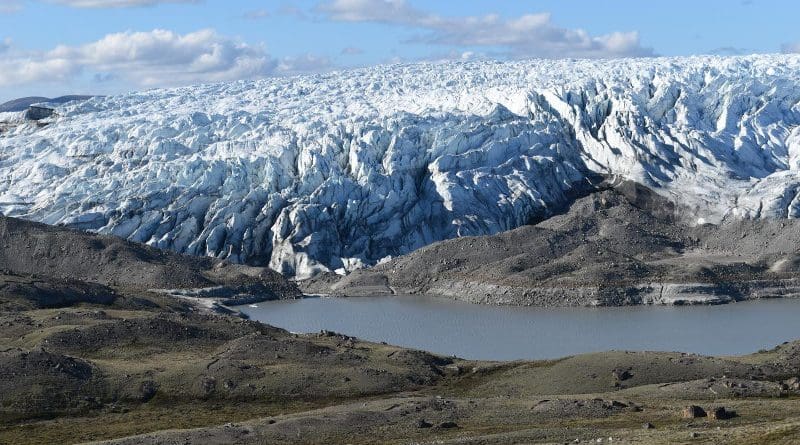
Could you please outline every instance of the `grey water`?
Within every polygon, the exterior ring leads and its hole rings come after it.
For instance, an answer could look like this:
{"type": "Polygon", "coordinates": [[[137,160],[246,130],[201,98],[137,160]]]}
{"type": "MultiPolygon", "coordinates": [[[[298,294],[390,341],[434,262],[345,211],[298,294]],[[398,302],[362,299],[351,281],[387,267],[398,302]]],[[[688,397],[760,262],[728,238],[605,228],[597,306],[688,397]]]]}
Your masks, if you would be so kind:
{"type": "Polygon", "coordinates": [[[800,299],[763,300],[714,306],[645,306],[614,308],[539,308],[478,305],[437,298],[418,296],[397,297],[317,298],[259,303],[258,307],[242,306],[236,307],[253,319],[294,332],[305,333],[329,330],[366,340],[381,342],[469,359],[491,360],[546,359],[581,353],[614,350],[678,351],[710,355],[741,355],[776,346],[782,342],[800,338],[800,299]]]}

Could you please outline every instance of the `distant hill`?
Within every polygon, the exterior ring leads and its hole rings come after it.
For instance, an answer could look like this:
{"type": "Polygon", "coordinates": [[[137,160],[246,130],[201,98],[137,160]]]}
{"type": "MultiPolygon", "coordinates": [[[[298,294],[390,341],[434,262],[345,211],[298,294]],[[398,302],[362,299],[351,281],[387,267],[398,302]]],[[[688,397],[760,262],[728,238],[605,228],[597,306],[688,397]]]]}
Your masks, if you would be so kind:
{"type": "Polygon", "coordinates": [[[0,296],[4,289],[2,275],[32,276],[53,279],[68,279],[73,281],[118,287],[134,291],[142,291],[150,289],[183,289],[214,288],[229,296],[257,294],[269,299],[278,298],[295,298],[300,294],[295,285],[287,281],[278,273],[268,268],[228,264],[217,259],[187,256],[167,251],[162,251],[143,244],[133,243],[117,237],[91,234],[67,228],[47,225],[0,215],[0,296]]]}
{"type": "Polygon", "coordinates": [[[60,104],[66,103],[72,101],[85,101],[95,96],[87,95],[67,95],[55,98],[39,97],[28,97],[16,99],[0,104],[0,112],[18,112],[26,110],[31,105],[37,103],[46,102],[60,104]]]}

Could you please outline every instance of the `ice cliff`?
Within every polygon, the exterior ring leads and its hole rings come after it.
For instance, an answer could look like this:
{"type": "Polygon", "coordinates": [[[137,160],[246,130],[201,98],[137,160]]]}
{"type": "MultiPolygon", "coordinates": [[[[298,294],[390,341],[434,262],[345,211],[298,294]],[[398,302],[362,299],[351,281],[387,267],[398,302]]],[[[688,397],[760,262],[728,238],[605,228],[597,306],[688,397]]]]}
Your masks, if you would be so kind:
{"type": "Polygon", "coordinates": [[[541,217],[570,199],[571,191],[597,172],[641,182],[676,201],[694,222],[717,222],[725,218],[798,217],[800,208],[800,56],[776,55],[729,58],[709,57],[638,59],[599,61],[565,60],[394,65],[316,75],[146,91],[59,106],[56,122],[40,129],[31,124],[0,124],[0,213],[111,234],[167,249],[258,264],[303,277],[321,270],[349,270],[450,237],[489,234],[513,228],[541,217]]]}

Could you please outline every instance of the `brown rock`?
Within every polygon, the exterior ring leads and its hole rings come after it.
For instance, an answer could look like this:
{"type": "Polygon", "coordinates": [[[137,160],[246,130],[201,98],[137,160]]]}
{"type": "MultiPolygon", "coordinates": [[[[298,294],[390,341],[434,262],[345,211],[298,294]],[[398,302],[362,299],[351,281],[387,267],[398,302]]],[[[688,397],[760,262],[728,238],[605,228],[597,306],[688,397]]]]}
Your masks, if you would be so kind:
{"type": "Polygon", "coordinates": [[[682,417],[688,419],[706,417],[707,413],[700,407],[695,405],[691,405],[684,408],[682,412],[682,417]]]}

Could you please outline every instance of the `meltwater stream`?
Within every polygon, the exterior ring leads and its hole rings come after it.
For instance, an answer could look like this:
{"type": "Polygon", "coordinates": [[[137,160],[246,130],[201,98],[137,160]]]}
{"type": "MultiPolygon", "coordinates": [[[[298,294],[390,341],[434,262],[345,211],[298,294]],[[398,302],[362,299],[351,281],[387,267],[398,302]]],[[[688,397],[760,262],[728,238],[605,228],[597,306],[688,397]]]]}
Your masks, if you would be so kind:
{"type": "Polygon", "coordinates": [[[237,308],[254,319],[295,332],[313,332],[325,329],[361,338],[470,359],[501,360],[554,358],[581,353],[612,350],[678,351],[712,355],[735,355],[751,353],[763,348],[770,348],[783,342],[800,338],[800,300],[792,299],[765,300],[716,306],[647,306],[616,308],[539,308],[484,306],[428,297],[406,296],[400,297],[318,298],[260,303],[257,307],[241,306],[237,308]]]}

